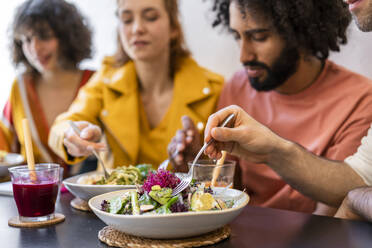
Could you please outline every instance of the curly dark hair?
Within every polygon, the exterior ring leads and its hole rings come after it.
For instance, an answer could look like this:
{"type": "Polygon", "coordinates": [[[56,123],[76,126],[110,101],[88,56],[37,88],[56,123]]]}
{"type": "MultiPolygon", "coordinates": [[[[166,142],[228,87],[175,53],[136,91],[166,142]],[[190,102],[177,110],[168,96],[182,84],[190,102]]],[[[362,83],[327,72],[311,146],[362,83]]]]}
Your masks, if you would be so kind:
{"type": "Polygon", "coordinates": [[[22,48],[22,42],[21,37],[25,32],[30,30],[43,39],[46,33],[52,31],[53,35],[59,40],[59,62],[65,69],[76,69],[81,61],[91,57],[92,53],[92,32],[87,22],[75,6],[63,0],[27,0],[17,8],[12,25],[10,27],[11,45],[10,43],[12,60],[16,67],[21,64],[26,66],[29,72],[37,73],[36,69],[29,63],[24,54],[22,48]]]}
{"type": "Polygon", "coordinates": [[[340,51],[340,45],[347,43],[346,30],[351,20],[351,16],[345,3],[341,0],[245,0],[213,0],[213,10],[216,14],[212,26],[215,27],[221,24],[225,27],[229,28],[229,5],[232,1],[236,2],[241,9],[243,16],[246,13],[252,14],[254,18],[262,19],[269,22],[282,38],[294,46],[305,50],[306,54],[314,56],[322,60],[327,59],[330,51],[340,51]]]}

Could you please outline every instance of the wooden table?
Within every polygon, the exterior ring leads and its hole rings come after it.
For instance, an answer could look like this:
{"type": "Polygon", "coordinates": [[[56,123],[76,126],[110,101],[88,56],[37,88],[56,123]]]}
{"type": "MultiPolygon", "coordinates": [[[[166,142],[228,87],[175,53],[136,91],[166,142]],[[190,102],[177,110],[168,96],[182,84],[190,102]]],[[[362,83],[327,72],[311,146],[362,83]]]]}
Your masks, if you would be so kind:
{"type": "MultiPolygon", "coordinates": [[[[239,217],[231,224],[232,232],[231,238],[212,247],[225,248],[229,247],[240,248],[244,247],[275,248],[317,248],[321,247],[336,248],[372,247],[372,224],[367,222],[350,221],[280,210],[247,206],[239,217]]],[[[108,247],[98,240],[97,232],[106,225],[92,213],[87,213],[72,209],[69,204],[70,200],[74,198],[68,193],[63,193],[57,207],[57,212],[63,213],[66,217],[65,222],[47,228],[33,229],[20,229],[7,226],[8,219],[17,214],[16,206],[12,197],[0,196],[0,247],[8,248],[19,247],[33,247],[37,248],[52,247],[76,247],[80,248],[89,247],[108,247]]]]}

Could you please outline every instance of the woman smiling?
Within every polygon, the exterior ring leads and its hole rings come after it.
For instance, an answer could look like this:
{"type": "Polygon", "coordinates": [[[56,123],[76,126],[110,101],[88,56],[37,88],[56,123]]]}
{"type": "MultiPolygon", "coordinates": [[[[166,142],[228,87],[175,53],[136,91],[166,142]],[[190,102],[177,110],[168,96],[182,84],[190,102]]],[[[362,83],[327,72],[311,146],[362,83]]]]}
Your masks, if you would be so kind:
{"type": "Polygon", "coordinates": [[[91,56],[91,32],[83,18],[74,5],[61,0],[27,0],[17,8],[11,29],[11,49],[13,62],[20,72],[13,84],[9,99],[5,106],[0,124],[0,149],[18,153],[25,155],[25,147],[23,135],[22,118],[29,118],[36,163],[45,162],[56,162],[65,168],[65,177],[68,173],[68,168],[58,156],[49,149],[48,142],[49,128],[58,115],[67,110],[80,88],[86,83],[93,73],[92,71],[79,69],[79,65],[81,61],[91,56]]]}

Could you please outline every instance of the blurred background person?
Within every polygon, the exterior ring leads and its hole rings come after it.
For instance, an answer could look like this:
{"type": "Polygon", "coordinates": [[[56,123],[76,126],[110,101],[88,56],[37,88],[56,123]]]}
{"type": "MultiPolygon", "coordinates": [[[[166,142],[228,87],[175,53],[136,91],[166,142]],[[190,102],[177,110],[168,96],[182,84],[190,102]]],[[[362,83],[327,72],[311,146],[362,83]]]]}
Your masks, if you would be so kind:
{"type": "Polygon", "coordinates": [[[92,53],[91,32],[82,15],[75,6],[62,0],[31,0],[23,2],[17,9],[11,27],[11,53],[13,62],[19,72],[12,86],[10,96],[4,107],[0,124],[0,149],[25,155],[25,148],[22,123],[22,118],[29,118],[35,162],[56,162],[65,168],[65,176],[69,175],[67,165],[48,147],[49,129],[56,117],[61,113],[67,110],[80,88],[86,83],[93,73],[92,71],[79,69],[79,65],[82,60],[90,58],[92,53]]]}
{"type": "Polygon", "coordinates": [[[184,42],[183,32],[180,24],[177,1],[171,0],[117,0],[117,14],[119,22],[118,31],[119,37],[118,50],[115,56],[105,58],[101,68],[89,83],[81,91],[69,110],[57,118],[50,135],[49,143],[53,150],[71,164],[84,160],[91,152],[92,148],[101,150],[108,148],[106,163],[111,167],[142,163],[150,163],[156,166],[167,158],[167,145],[177,129],[181,128],[181,116],[185,114],[189,115],[202,131],[209,115],[214,111],[223,83],[222,77],[201,67],[192,59],[184,42]],[[81,131],[81,136],[77,135],[69,125],[68,120],[74,121],[81,131]],[[103,132],[108,145],[101,141],[103,132]]]}

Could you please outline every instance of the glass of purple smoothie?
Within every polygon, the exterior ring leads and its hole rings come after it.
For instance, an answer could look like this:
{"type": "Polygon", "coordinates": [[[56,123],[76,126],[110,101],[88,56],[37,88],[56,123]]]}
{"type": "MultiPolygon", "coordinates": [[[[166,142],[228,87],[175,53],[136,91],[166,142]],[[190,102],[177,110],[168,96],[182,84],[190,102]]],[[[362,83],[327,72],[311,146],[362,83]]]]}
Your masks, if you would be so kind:
{"type": "Polygon", "coordinates": [[[54,218],[55,203],[57,197],[60,180],[60,167],[58,164],[48,163],[35,165],[35,170],[31,170],[26,166],[21,166],[13,167],[9,169],[12,181],[14,198],[18,209],[19,217],[22,222],[33,222],[50,220],[54,218]],[[34,177],[30,177],[30,174],[36,175],[36,180],[34,177]]]}

